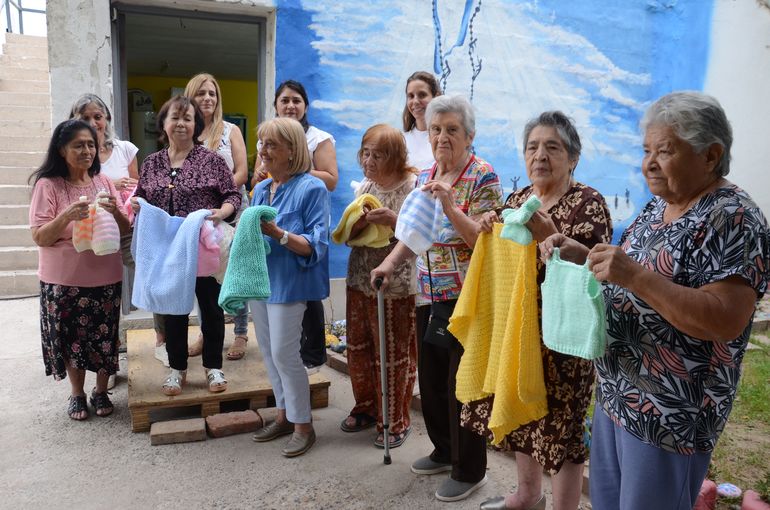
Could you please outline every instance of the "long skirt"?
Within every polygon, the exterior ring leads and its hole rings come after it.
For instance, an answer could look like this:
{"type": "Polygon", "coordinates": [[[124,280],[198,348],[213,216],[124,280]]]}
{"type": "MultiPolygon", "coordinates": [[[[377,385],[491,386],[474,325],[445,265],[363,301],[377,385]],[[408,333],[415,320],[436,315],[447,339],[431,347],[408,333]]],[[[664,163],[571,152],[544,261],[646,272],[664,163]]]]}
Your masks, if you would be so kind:
{"type": "MultiPolygon", "coordinates": [[[[347,334],[348,364],[354,396],[356,403],[350,414],[363,413],[377,417],[377,427],[381,432],[383,424],[379,342],[377,299],[347,286],[347,311],[346,318],[347,334]]],[[[409,410],[416,377],[417,359],[414,295],[402,298],[385,298],[385,320],[388,398],[390,431],[395,435],[402,432],[411,425],[409,410]]]]}
{"type": "Polygon", "coordinates": [[[41,290],[40,298],[41,308],[40,322],[43,357],[46,375],[52,375],[57,381],[66,378],[66,366],[112,375],[118,371],[118,339],[121,298],[121,282],[97,287],[85,287],[67,286],[40,282],[41,290]]]}

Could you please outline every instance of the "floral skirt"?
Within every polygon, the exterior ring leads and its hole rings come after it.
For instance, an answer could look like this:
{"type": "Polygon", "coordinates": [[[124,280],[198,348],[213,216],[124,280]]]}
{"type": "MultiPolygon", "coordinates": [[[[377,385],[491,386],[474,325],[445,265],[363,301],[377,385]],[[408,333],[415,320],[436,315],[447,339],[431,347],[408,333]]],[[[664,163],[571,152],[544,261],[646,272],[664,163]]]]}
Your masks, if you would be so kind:
{"type": "Polygon", "coordinates": [[[47,375],[52,375],[57,381],[66,378],[66,366],[113,375],[118,369],[118,338],[121,296],[121,282],[98,287],[76,287],[40,282],[41,288],[40,300],[41,306],[41,334],[43,358],[47,375]]]}

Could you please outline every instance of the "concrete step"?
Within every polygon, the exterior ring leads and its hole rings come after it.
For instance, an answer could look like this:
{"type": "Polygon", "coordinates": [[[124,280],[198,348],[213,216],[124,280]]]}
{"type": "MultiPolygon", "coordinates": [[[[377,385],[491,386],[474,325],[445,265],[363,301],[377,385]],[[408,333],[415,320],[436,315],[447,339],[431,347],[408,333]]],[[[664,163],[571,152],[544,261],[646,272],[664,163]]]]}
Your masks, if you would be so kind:
{"type": "Polygon", "coordinates": [[[47,72],[49,70],[48,59],[44,58],[30,57],[14,55],[0,55],[0,67],[9,67],[27,70],[42,70],[47,72]]]}
{"type": "Polygon", "coordinates": [[[28,225],[2,225],[0,228],[0,247],[22,246],[25,247],[34,247],[35,245],[32,239],[31,231],[28,225]]]}
{"type": "Polygon", "coordinates": [[[0,247],[0,271],[5,271],[32,270],[37,269],[38,263],[38,252],[37,247],[9,246],[11,247],[0,247]]]}
{"type": "Polygon", "coordinates": [[[11,56],[22,56],[48,59],[48,50],[47,45],[31,45],[24,43],[7,42],[4,46],[2,53],[11,56]]]}
{"type": "Polygon", "coordinates": [[[40,289],[40,285],[36,270],[21,270],[17,271],[0,271],[0,296],[7,298],[13,297],[32,296],[39,295],[40,289]]]}
{"type": "Polygon", "coordinates": [[[0,106],[31,106],[50,107],[50,94],[42,92],[0,92],[0,106]]]}
{"type": "Polygon", "coordinates": [[[18,151],[45,152],[47,149],[51,138],[47,136],[5,136],[5,133],[0,132],[0,151],[18,151]]]}
{"type": "Polygon", "coordinates": [[[29,176],[35,171],[35,168],[26,166],[22,167],[0,166],[0,183],[10,185],[20,185],[27,184],[29,176]]]}
{"type": "Polygon", "coordinates": [[[27,185],[6,185],[0,184],[0,204],[5,205],[20,205],[29,204],[31,199],[31,193],[32,187],[27,185]]]}
{"type": "Polygon", "coordinates": [[[42,164],[45,157],[45,152],[33,152],[11,151],[0,151],[0,165],[7,166],[27,166],[36,167],[42,164]]]}
{"type": "Polygon", "coordinates": [[[0,205],[0,225],[27,225],[29,222],[29,205],[0,205]]]}
{"type": "Polygon", "coordinates": [[[44,104],[42,105],[18,106],[5,106],[2,108],[4,120],[42,121],[46,122],[50,124],[51,117],[50,106],[49,104],[44,104]]]}
{"type": "Polygon", "coordinates": [[[11,66],[0,65],[0,80],[25,80],[46,81],[50,81],[49,72],[48,68],[42,69],[28,69],[11,66]]]}
{"type": "Polygon", "coordinates": [[[43,137],[49,139],[52,133],[52,129],[50,125],[50,117],[44,120],[14,119],[13,120],[4,118],[0,120],[0,136],[19,136],[22,134],[31,137],[43,137]]]}
{"type": "Polygon", "coordinates": [[[47,48],[47,38],[42,36],[36,36],[26,35],[14,33],[6,33],[6,44],[20,44],[31,47],[32,46],[42,46],[47,48]]]}
{"type": "Polygon", "coordinates": [[[50,83],[46,80],[37,80],[15,79],[0,79],[0,91],[9,92],[36,92],[50,94],[50,83]]]}

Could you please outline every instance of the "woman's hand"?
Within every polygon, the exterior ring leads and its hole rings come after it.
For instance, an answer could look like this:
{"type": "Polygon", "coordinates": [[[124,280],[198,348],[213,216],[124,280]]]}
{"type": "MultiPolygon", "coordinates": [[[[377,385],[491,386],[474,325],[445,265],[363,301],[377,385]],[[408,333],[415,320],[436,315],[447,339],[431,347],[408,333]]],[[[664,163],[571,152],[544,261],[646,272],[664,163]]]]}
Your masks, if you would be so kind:
{"type": "Polygon", "coordinates": [[[369,223],[389,226],[395,230],[397,219],[397,213],[386,207],[382,207],[380,208],[372,209],[365,214],[366,221],[369,223]]]}
{"type": "Polygon", "coordinates": [[[380,288],[384,290],[388,288],[392,276],[395,269],[394,265],[389,260],[385,259],[381,264],[370,272],[370,282],[372,287],[375,291],[379,290],[377,283],[381,282],[380,288]]]}
{"type": "Polygon", "coordinates": [[[113,181],[117,191],[129,191],[135,188],[138,182],[137,180],[130,177],[123,177],[113,181]]]}
{"type": "Polygon", "coordinates": [[[434,198],[439,200],[441,203],[446,215],[448,209],[455,208],[456,206],[452,192],[452,188],[450,184],[436,180],[431,180],[424,184],[421,189],[423,191],[427,191],[431,192],[434,198]]]}
{"type": "Polygon", "coordinates": [[[598,281],[613,283],[625,288],[629,288],[634,277],[644,270],[643,266],[630,258],[620,247],[606,244],[597,244],[588,255],[589,267],[598,281]]]}
{"type": "Polygon", "coordinates": [[[530,231],[536,241],[541,242],[550,236],[559,232],[549,214],[547,214],[537,210],[526,224],[526,226],[530,231]]]}
{"type": "Polygon", "coordinates": [[[72,221],[79,221],[88,218],[89,212],[89,207],[90,203],[87,201],[78,201],[73,203],[66,209],[61,213],[61,217],[68,223],[72,221]]]}
{"type": "Polygon", "coordinates": [[[268,236],[274,239],[279,240],[283,235],[284,229],[277,226],[274,220],[269,222],[261,221],[261,230],[263,234],[268,236]]]}
{"type": "Polygon", "coordinates": [[[140,205],[137,197],[131,197],[130,200],[131,207],[134,213],[138,214],[140,210],[140,205]]]}
{"type": "Polygon", "coordinates": [[[541,259],[545,262],[550,259],[555,248],[560,248],[560,259],[582,265],[585,262],[590,250],[585,246],[574,240],[560,233],[556,233],[548,237],[539,244],[541,259]]]}
{"type": "Polygon", "coordinates": [[[99,198],[98,201],[99,206],[109,213],[115,216],[116,213],[119,213],[119,209],[116,197],[110,195],[105,197],[104,196],[99,198]]]}
{"type": "Polygon", "coordinates": [[[480,226],[481,232],[492,233],[494,223],[500,223],[500,219],[495,211],[489,211],[476,217],[476,220],[480,226]]]}
{"type": "Polygon", "coordinates": [[[232,215],[233,208],[230,204],[229,208],[224,207],[220,208],[210,209],[211,214],[205,219],[213,221],[215,225],[222,221],[226,218],[232,215]]]}

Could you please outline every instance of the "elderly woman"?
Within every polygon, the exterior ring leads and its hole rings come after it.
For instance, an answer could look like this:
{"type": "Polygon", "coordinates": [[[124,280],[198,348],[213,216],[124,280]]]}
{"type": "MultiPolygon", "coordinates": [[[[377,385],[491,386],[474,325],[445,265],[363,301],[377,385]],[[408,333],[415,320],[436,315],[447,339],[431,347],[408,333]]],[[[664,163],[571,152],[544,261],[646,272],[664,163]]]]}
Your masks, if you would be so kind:
{"type": "MultiPolygon", "coordinates": [[[[236,125],[223,120],[223,111],[221,91],[217,81],[211,74],[203,73],[193,76],[185,87],[184,95],[195,102],[203,115],[205,127],[199,138],[205,147],[221,155],[233,173],[235,183],[239,189],[245,199],[245,184],[248,178],[247,153],[243,136],[236,125]]],[[[234,317],[234,339],[226,354],[228,360],[239,360],[245,356],[248,337],[248,320],[247,311],[245,307],[234,317]]],[[[200,333],[195,343],[188,348],[188,355],[193,356],[201,355],[204,335],[200,333]]],[[[243,200],[241,210],[245,207],[247,202],[243,200]]]]}
{"type": "MultiPolygon", "coordinates": [[[[417,185],[440,201],[445,216],[436,240],[426,253],[418,254],[416,266],[418,283],[423,297],[432,302],[431,322],[421,344],[418,375],[426,426],[434,448],[432,453],[415,461],[411,468],[415,474],[426,475],[451,471],[450,477],[443,482],[436,492],[436,498],[442,501],[460,501],[486,483],[486,442],[484,438],[460,426],[459,414],[461,407],[455,396],[456,373],[463,350],[456,338],[446,331],[446,326],[457,301],[479,231],[479,224],[473,218],[501,206],[502,192],[498,177],[491,166],[471,152],[475,129],[475,116],[468,100],[459,96],[440,96],[430,101],[425,116],[436,165],[420,172],[417,185]]],[[[398,265],[416,255],[403,242],[399,242],[392,252],[371,274],[371,284],[381,277],[386,290],[398,265]]]]}
{"type": "MultiPolygon", "coordinates": [[[[90,124],[97,133],[98,141],[98,151],[101,167],[100,174],[112,180],[119,194],[119,204],[123,203],[131,193],[138,181],[138,165],[136,157],[138,149],[132,142],[117,139],[111,123],[112,117],[108,107],[100,97],[94,94],[83,94],[73,104],[70,113],[70,118],[82,120],[90,124]]],[[[133,261],[129,259],[123,270],[122,297],[122,310],[124,314],[129,314],[131,307],[131,292],[134,273],[133,261]]],[[[156,350],[156,357],[167,364],[165,349],[156,350]]],[[[115,376],[111,375],[107,388],[112,388],[115,383],[115,376]]],[[[125,240],[130,242],[130,236],[125,236],[125,240]]]]}
{"type": "Polygon", "coordinates": [[[767,288],[770,263],[770,234],[763,214],[747,193],[724,178],[729,171],[732,131],[724,112],[716,99],[693,91],[668,94],[651,105],[643,118],[644,144],[643,174],[654,197],[625,231],[618,247],[600,243],[591,250],[561,235],[552,236],[543,244],[547,255],[560,246],[562,255],[578,263],[587,259],[596,278],[606,283],[608,349],[596,362],[598,383],[591,452],[591,500],[595,510],[663,508],[683,510],[693,508],[719,435],[724,428],[734,402],[755,306],[767,288]]]}
{"type": "MultiPolygon", "coordinates": [[[[307,117],[309,102],[305,87],[295,80],[287,80],[280,84],[276,90],[274,102],[277,117],[297,120],[302,125],[311,159],[311,167],[310,174],[323,181],[329,192],[334,191],[338,181],[338,167],[336,158],[335,141],[332,135],[310,124],[307,117]]],[[[303,363],[309,374],[317,373],[326,360],[325,327],[324,309],[321,301],[309,301],[303,319],[302,341],[300,350],[303,363]]],[[[269,176],[269,171],[258,156],[256,161],[254,175],[252,181],[253,185],[269,176]]]]}
{"type": "Polygon", "coordinates": [[[311,162],[302,125],[294,119],[280,118],[263,122],[258,129],[261,161],[272,177],[264,180],[254,189],[252,205],[270,205],[279,212],[275,220],[262,224],[262,232],[270,247],[267,263],[271,294],[267,301],[250,301],[250,305],[257,339],[273,390],[278,411],[277,419],[256,432],[253,439],[257,442],[269,441],[284,435],[293,434],[281,453],[288,458],[302,455],[312,447],[316,438],[312,423],[309,383],[299,352],[302,332],[302,319],[309,301],[320,301],[329,296],[328,259],[328,225],[330,210],[329,194],[323,182],[310,174],[311,162]]]}
{"type": "MultiPolygon", "coordinates": [[[[148,156],[143,163],[135,195],[173,216],[184,217],[199,209],[210,209],[211,215],[207,218],[216,222],[233,219],[241,203],[241,196],[233,180],[232,173],[222,157],[202,146],[199,137],[204,128],[203,116],[194,101],[184,96],[175,96],[164,104],[159,112],[157,121],[162,140],[168,147],[148,156]]],[[[206,369],[209,392],[222,392],[228,387],[222,369],[222,351],[224,339],[224,313],[218,304],[220,285],[214,277],[197,277],[195,285],[195,294],[199,305],[204,338],[202,366],[206,369]]],[[[161,387],[165,395],[179,395],[185,382],[188,359],[188,315],[162,315],[166,338],[166,347],[171,371],[161,387]]],[[[138,205],[134,199],[134,210],[140,214],[138,205]]]]}
{"type": "MultiPolygon", "coordinates": [[[[594,376],[593,363],[589,360],[551,351],[540,340],[548,407],[548,414],[513,431],[503,439],[502,448],[515,452],[518,481],[517,491],[505,497],[496,497],[482,503],[481,509],[545,509],[545,500],[541,488],[543,470],[551,473],[555,509],[576,509],[580,501],[583,466],[587,456],[583,438],[583,424],[591,398],[594,376]]],[[[518,208],[533,194],[541,200],[542,205],[527,225],[537,241],[542,241],[552,234],[559,233],[588,248],[611,241],[612,230],[609,212],[604,199],[598,191],[575,180],[574,175],[581,151],[581,141],[572,121],[560,111],[548,111],[526,123],[523,134],[523,150],[527,175],[532,184],[511,194],[506,201],[505,208],[518,208]]],[[[463,426],[486,434],[493,399],[465,404],[462,415],[463,426]]],[[[546,267],[538,261],[538,285],[544,281],[546,267]]],[[[497,221],[496,211],[483,217],[482,222],[497,221]]]]}
{"type": "MultiPolygon", "coordinates": [[[[348,261],[346,310],[348,363],[355,404],[349,415],[341,424],[342,431],[355,432],[376,424],[379,434],[375,441],[375,446],[384,447],[382,398],[377,311],[377,300],[369,282],[369,274],[397,246],[394,238],[389,245],[379,248],[360,246],[353,247],[348,261]]],[[[416,375],[417,355],[414,306],[413,264],[405,259],[395,271],[385,295],[386,315],[400,319],[386,322],[387,362],[387,388],[390,411],[389,420],[390,426],[389,447],[397,447],[403,443],[411,431],[409,410],[416,375]]],[[[368,224],[385,225],[395,229],[398,212],[406,197],[415,188],[416,170],[406,164],[407,151],[402,134],[396,129],[384,124],[379,124],[369,128],[364,134],[358,154],[359,163],[364,170],[365,178],[356,192],[357,197],[369,193],[381,202],[383,207],[368,210],[353,228],[350,238],[355,239],[368,224]]]]}
{"type": "Polygon", "coordinates": [[[87,218],[89,202],[94,202],[98,193],[106,191],[110,198],[100,206],[114,216],[122,234],[129,230],[128,220],[118,209],[115,187],[112,180],[100,174],[99,147],[98,135],[90,125],[80,120],[68,120],[58,125],[54,130],[44,163],[31,177],[34,185],[29,217],[33,240],[39,247],[39,274],[41,291],[41,335],[46,375],[53,375],[57,381],[69,376],[71,389],[67,413],[72,420],[83,420],[89,417],[84,387],[86,369],[96,373],[96,385],[91,394],[90,400],[98,416],[108,416],[114,408],[107,393],[108,378],[118,369],[118,329],[121,295],[121,253],[98,256],[91,250],[77,252],[73,244],[73,223],[87,218]]]}

